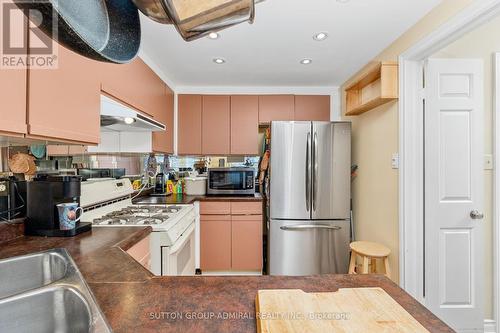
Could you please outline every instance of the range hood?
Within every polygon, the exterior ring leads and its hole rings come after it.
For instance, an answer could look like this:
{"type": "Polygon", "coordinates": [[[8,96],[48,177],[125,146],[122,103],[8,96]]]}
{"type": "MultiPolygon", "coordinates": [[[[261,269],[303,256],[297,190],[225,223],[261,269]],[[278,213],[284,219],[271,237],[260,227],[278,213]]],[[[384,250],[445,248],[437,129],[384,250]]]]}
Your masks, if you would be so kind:
{"type": "Polygon", "coordinates": [[[87,150],[91,153],[153,153],[152,133],[167,130],[165,125],[155,120],[140,113],[133,109],[106,96],[101,95],[101,107],[100,120],[101,124],[100,135],[100,142],[98,146],[89,146],[87,150]]]}
{"type": "Polygon", "coordinates": [[[125,132],[142,132],[165,131],[167,127],[163,124],[139,113],[131,108],[112,99],[101,94],[101,114],[100,112],[101,129],[105,130],[125,132]]]}

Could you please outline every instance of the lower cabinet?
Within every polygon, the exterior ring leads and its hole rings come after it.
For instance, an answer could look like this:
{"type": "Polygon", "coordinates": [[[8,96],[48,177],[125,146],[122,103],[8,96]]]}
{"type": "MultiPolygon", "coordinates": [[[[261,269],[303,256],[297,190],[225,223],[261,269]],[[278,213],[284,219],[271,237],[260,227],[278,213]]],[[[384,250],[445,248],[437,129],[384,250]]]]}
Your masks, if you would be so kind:
{"type": "Polygon", "coordinates": [[[231,268],[234,270],[262,270],[262,260],[263,256],[262,251],[262,239],[263,235],[262,228],[262,216],[250,215],[243,215],[241,216],[232,216],[231,235],[232,244],[231,251],[231,268]]]}
{"type": "Polygon", "coordinates": [[[127,253],[132,257],[144,267],[149,270],[151,270],[151,255],[150,248],[151,236],[149,235],[137,243],[127,250],[127,253]]]}
{"type": "Polygon", "coordinates": [[[200,206],[201,219],[200,226],[200,234],[201,242],[200,246],[201,262],[200,261],[202,271],[262,271],[263,261],[263,234],[262,227],[263,223],[262,214],[262,202],[248,202],[244,203],[236,202],[202,202],[200,206]]]}
{"type": "Polygon", "coordinates": [[[231,269],[231,215],[202,215],[200,222],[200,232],[201,236],[200,253],[200,264],[202,270],[209,270],[226,271],[231,269]]]}

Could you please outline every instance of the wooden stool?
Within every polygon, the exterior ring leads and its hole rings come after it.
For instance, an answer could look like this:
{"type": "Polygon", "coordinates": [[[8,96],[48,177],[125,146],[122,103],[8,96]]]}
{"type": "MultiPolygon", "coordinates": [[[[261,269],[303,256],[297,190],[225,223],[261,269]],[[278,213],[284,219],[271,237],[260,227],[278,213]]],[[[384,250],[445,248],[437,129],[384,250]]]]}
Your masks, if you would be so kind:
{"type": "Polygon", "coordinates": [[[382,259],[385,267],[385,275],[389,278],[391,278],[391,272],[389,264],[388,257],[390,253],[390,249],[383,245],[377,243],[362,241],[358,241],[350,243],[351,252],[351,256],[349,268],[349,274],[357,274],[355,270],[356,266],[356,260],[358,255],[363,259],[362,270],[362,274],[369,274],[369,261],[371,261],[371,273],[376,273],[376,259],[382,259]]]}

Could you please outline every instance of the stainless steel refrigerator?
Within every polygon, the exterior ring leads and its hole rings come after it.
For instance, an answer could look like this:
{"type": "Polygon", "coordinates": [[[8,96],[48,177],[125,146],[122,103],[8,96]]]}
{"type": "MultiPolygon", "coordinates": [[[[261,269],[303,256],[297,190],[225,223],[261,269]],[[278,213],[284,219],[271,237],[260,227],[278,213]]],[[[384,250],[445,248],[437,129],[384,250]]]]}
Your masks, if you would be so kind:
{"type": "Polygon", "coordinates": [[[349,259],[350,221],[351,123],[347,122],[280,122],[271,123],[270,204],[270,214],[268,240],[268,271],[270,275],[308,275],[338,273],[347,273],[349,259]]]}

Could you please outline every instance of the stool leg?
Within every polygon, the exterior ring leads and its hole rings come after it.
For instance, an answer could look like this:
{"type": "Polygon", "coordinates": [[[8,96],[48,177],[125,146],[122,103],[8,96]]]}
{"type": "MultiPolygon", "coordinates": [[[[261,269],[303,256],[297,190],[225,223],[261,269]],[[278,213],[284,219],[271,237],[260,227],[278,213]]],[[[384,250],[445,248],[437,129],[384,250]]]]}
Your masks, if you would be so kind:
{"type": "Polygon", "coordinates": [[[376,273],[376,260],[377,259],[373,258],[371,260],[371,273],[376,273]]]}
{"type": "Polygon", "coordinates": [[[385,275],[389,278],[391,278],[391,271],[389,263],[388,257],[385,257],[384,260],[385,271],[386,273],[385,275]]]}
{"type": "Polygon", "coordinates": [[[363,271],[362,269],[363,274],[368,274],[369,272],[369,258],[365,256],[363,256],[363,271]]]}
{"type": "Polygon", "coordinates": [[[355,252],[353,251],[351,251],[351,255],[349,267],[348,274],[356,274],[355,270],[356,262],[356,258],[357,256],[355,252]]]}

